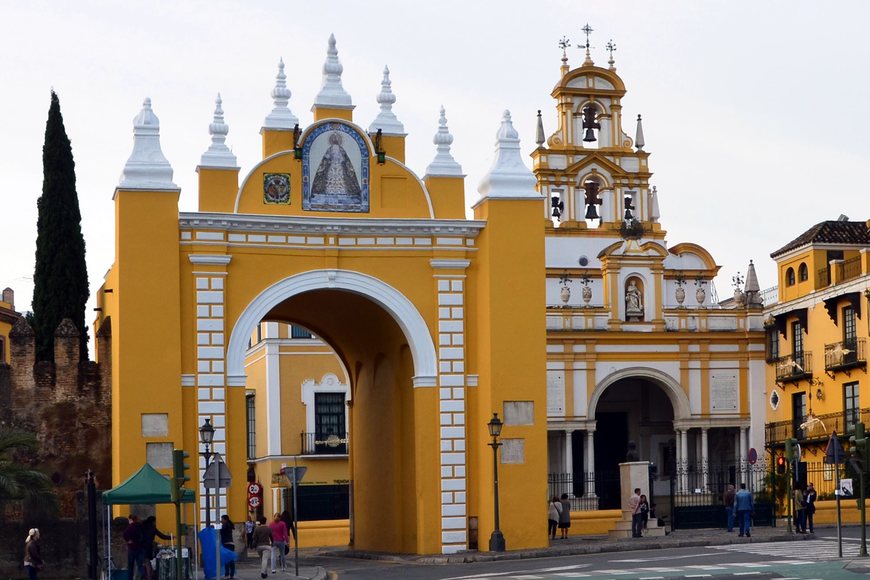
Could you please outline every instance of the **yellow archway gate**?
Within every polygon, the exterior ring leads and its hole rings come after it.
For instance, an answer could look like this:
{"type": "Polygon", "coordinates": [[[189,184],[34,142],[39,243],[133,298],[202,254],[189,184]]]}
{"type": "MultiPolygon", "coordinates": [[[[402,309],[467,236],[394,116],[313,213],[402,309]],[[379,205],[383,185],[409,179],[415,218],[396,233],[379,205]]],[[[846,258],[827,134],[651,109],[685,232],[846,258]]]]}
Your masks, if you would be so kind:
{"type": "MultiPolygon", "coordinates": [[[[547,542],[542,513],[546,495],[545,284],[542,198],[520,156],[518,139],[507,112],[499,129],[495,163],[481,185],[473,221],[465,218],[464,176],[449,152],[450,137],[442,114],[438,153],[421,180],[404,165],[404,132],[382,113],[367,132],[353,122],[349,97],[340,87],[340,74],[325,73],[324,88],[314,104],[314,123],[300,131],[281,90],[283,71],[273,94],[276,106],[262,127],[263,159],[240,180],[235,158],[223,143],[226,130],[219,101],[211,128],[213,142],[199,166],[199,212],[180,213],[171,168],[159,149],[159,124],[148,100],[134,122],[134,149],[114,196],[116,215],[115,260],[98,295],[99,314],[95,325],[111,342],[113,389],[113,479],[119,482],[146,459],[159,467],[166,448],[198,449],[198,427],[206,417],[216,426],[215,442],[239,483],[246,473],[245,374],[243,360],[251,333],[260,321],[294,321],[314,331],[335,349],[349,373],[353,398],[350,445],[355,548],[416,553],[449,553],[469,548],[469,519],[477,517],[481,548],[492,530],[494,511],[492,458],[486,424],[496,411],[505,421],[500,466],[501,527],[510,549],[541,546],[547,542]]],[[[244,519],[246,494],[241,482],[215,501],[234,519],[244,519]]]]}

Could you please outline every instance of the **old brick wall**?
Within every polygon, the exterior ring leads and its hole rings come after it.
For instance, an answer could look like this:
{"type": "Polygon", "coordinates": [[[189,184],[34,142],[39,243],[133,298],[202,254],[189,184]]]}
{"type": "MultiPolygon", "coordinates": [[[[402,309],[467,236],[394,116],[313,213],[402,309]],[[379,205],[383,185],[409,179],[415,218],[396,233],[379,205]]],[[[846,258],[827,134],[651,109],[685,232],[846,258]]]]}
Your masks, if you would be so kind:
{"type": "MultiPolygon", "coordinates": [[[[0,425],[7,428],[21,429],[34,433],[40,442],[40,449],[31,459],[32,465],[50,475],[58,491],[61,517],[75,517],[75,494],[81,490],[84,475],[89,469],[95,473],[98,487],[111,487],[111,368],[107,362],[79,361],[79,332],[69,319],[62,321],[55,334],[55,363],[36,362],[34,333],[26,320],[21,316],[10,333],[10,364],[0,367],[0,425]]],[[[107,323],[96,336],[101,361],[110,361],[110,327],[107,323]]]]}

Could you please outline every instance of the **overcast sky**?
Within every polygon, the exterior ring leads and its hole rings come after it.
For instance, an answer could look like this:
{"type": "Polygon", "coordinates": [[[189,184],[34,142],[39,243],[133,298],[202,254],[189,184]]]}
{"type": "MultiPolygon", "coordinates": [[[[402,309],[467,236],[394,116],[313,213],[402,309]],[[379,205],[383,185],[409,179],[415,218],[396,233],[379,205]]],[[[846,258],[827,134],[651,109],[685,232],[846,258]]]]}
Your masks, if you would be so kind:
{"type": "MultiPolygon", "coordinates": [[[[643,114],[646,145],[669,245],[690,241],[706,247],[722,267],[716,286],[721,299],[731,294],[730,279],[754,258],[762,289],[775,284],[775,269],[769,254],[818,222],[845,214],[855,221],[870,218],[866,175],[870,138],[867,24],[870,20],[870,2],[750,1],[630,1],[532,0],[411,2],[398,0],[360,1],[91,1],[61,2],[0,0],[0,174],[2,178],[0,237],[0,286],[15,288],[17,310],[30,310],[36,231],[36,202],[42,187],[41,155],[51,87],[58,92],[66,128],[73,146],[92,295],[113,261],[113,192],[132,147],[132,120],[148,96],[161,123],[161,145],[181,189],[181,211],[195,211],[197,163],[207,146],[216,93],[221,91],[231,145],[245,175],[261,157],[259,130],[272,105],[270,95],[280,56],[285,59],[292,110],[305,126],[311,122],[310,104],[319,89],[329,33],[335,33],[345,86],[355,103],[354,120],[366,128],[375,116],[383,66],[389,65],[397,101],[393,109],[407,130],[407,165],[421,176],[433,157],[439,107],[444,104],[454,140],[453,155],[465,170],[469,207],[477,198],[477,186],[492,161],[494,140],[503,109],[510,109],[525,152],[533,150],[536,110],[542,109],[546,134],[555,130],[555,103],[549,95],[559,76],[561,35],[580,45],[584,23],[592,25],[593,59],[606,67],[605,43],[613,39],[617,70],[629,89],[622,106],[625,120],[643,114]]],[[[571,68],[583,61],[580,49],[570,48],[571,68]]],[[[634,136],[634,122],[624,129],[634,136]]]]}

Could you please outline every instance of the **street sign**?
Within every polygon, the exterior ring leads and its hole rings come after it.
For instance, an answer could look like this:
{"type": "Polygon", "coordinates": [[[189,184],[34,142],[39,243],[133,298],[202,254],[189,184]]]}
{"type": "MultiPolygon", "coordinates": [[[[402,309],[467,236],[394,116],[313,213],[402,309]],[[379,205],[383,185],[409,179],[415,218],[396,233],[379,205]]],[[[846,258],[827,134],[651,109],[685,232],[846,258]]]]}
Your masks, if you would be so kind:
{"type": "Polygon", "coordinates": [[[203,484],[206,489],[223,489],[231,486],[231,475],[226,463],[224,463],[220,455],[216,453],[213,460],[206,469],[203,479],[203,484]]]}
{"type": "Polygon", "coordinates": [[[845,497],[853,497],[853,484],[852,479],[847,479],[845,478],[840,480],[840,487],[838,491],[838,495],[845,497]]]}
{"type": "Polygon", "coordinates": [[[307,466],[300,467],[283,467],[282,470],[283,474],[287,477],[291,484],[295,486],[301,483],[307,470],[307,466]]]}
{"type": "Polygon", "coordinates": [[[749,449],[748,460],[749,464],[752,465],[756,464],[757,460],[757,452],[754,447],[749,449]]]}
{"type": "Polygon", "coordinates": [[[835,432],[833,432],[827,445],[826,452],[824,460],[824,464],[837,464],[845,462],[845,454],[835,432]]]}

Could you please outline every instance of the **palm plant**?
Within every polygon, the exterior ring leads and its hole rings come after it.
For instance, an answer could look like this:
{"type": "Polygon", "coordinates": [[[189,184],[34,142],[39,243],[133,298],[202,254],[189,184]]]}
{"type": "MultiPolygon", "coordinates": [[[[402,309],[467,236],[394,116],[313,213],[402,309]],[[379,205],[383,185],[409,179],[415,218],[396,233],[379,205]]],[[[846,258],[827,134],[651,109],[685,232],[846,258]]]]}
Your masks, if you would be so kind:
{"type": "Polygon", "coordinates": [[[56,513],[57,499],[51,479],[43,472],[32,468],[28,463],[21,461],[23,457],[37,450],[39,446],[37,439],[30,433],[5,428],[0,430],[0,512],[7,502],[14,501],[22,502],[28,509],[44,514],[56,513]]]}

